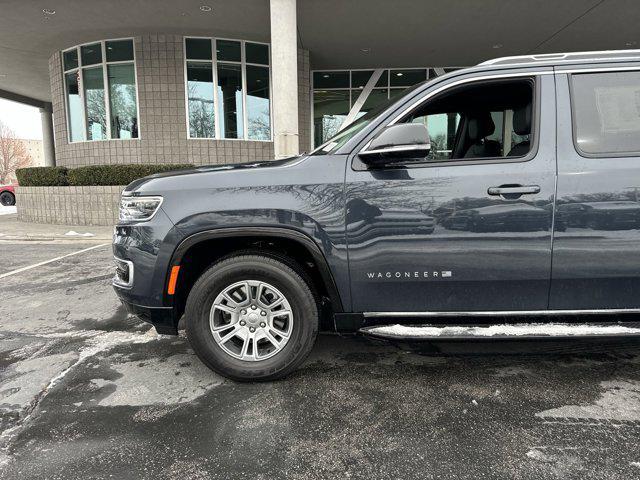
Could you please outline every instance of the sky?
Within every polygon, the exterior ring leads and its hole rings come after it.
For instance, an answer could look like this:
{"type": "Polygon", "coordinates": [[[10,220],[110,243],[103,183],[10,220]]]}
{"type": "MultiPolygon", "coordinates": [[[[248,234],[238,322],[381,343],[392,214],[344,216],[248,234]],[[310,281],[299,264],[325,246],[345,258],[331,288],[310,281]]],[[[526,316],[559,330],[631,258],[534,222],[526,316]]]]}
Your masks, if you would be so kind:
{"type": "Polygon", "coordinates": [[[11,128],[15,133],[17,138],[30,139],[42,139],[42,135],[40,114],[37,108],[10,101],[0,98],[0,120],[11,128]]]}

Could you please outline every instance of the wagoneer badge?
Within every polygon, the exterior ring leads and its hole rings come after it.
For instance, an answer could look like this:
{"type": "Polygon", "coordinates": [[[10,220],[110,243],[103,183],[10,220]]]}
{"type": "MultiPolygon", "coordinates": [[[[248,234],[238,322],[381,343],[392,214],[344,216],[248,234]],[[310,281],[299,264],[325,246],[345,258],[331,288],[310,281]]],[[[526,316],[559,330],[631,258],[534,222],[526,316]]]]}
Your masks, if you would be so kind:
{"type": "Polygon", "coordinates": [[[409,279],[416,278],[414,279],[425,278],[448,278],[452,277],[452,271],[402,271],[404,272],[396,271],[394,272],[388,271],[386,272],[367,272],[367,277],[370,279],[409,279]]]}

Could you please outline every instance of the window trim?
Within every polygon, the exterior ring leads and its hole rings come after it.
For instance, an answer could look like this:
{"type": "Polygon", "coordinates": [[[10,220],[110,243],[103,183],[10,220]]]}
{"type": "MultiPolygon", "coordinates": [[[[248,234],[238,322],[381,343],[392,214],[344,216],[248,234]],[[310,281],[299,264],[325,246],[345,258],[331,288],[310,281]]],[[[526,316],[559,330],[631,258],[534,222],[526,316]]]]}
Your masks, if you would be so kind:
{"type": "Polygon", "coordinates": [[[583,151],[579,146],[577,139],[577,122],[576,107],[573,77],[577,75],[586,75],[615,73],[638,72],[638,68],[628,68],[620,67],[615,69],[593,69],[589,69],[567,72],[557,72],[558,74],[565,73],[568,82],[569,104],[571,117],[572,135],[572,143],[577,154],[581,157],[589,159],[639,157],[640,155],[640,150],[625,152],[606,152],[592,153],[583,151]]]}
{"type": "Polygon", "coordinates": [[[60,56],[61,64],[67,135],[67,144],[113,141],[134,141],[142,139],[142,131],[140,117],[140,106],[139,85],[137,67],[136,42],[134,37],[121,37],[90,41],[62,50],[60,56]],[[120,64],[133,64],[136,90],[136,112],[138,123],[138,136],[134,138],[111,138],[111,122],[110,99],[107,66],[120,64]],[[103,71],[103,82],[105,105],[106,127],[105,138],[99,139],[87,139],[86,104],[84,93],[84,85],[83,70],[87,68],[95,68],[100,66],[103,71]],[[81,140],[71,140],[70,113],[66,84],[66,77],[67,73],[78,73],[78,88],[82,103],[82,118],[83,128],[81,140]],[[106,55],[106,42],[119,41],[130,40],[133,46],[133,59],[129,60],[108,62],[106,55]],[[99,43],[101,46],[102,62],[83,66],[81,56],[81,47],[99,43]],[[74,50],[76,51],[78,65],[74,68],[65,70],[64,61],[64,54],[74,50]]]}
{"type": "Polygon", "coordinates": [[[351,152],[351,168],[355,171],[373,171],[358,158],[359,153],[366,149],[376,134],[383,129],[399,122],[413,111],[440,94],[452,88],[473,83],[483,83],[495,81],[508,81],[522,78],[527,79],[532,83],[533,99],[531,134],[533,138],[530,150],[526,155],[517,157],[497,157],[477,158],[469,160],[460,159],[417,163],[400,167],[400,169],[429,168],[452,166],[463,166],[474,165],[529,162],[537,156],[539,148],[541,113],[540,109],[542,89],[540,76],[555,73],[551,71],[542,71],[520,72],[507,74],[466,77],[441,86],[425,95],[424,93],[404,107],[392,114],[390,118],[376,126],[351,152]]]}
{"type": "Polygon", "coordinates": [[[221,37],[195,36],[183,35],[183,68],[186,136],[187,140],[260,142],[267,143],[273,142],[273,87],[271,62],[272,63],[271,47],[269,43],[256,41],[221,37]],[[242,85],[243,93],[242,97],[243,119],[243,133],[245,138],[222,138],[220,134],[219,109],[220,100],[218,96],[218,63],[216,45],[218,40],[239,42],[241,46],[241,61],[221,60],[221,64],[232,64],[241,66],[242,85]],[[214,108],[214,137],[191,137],[189,121],[189,107],[187,67],[188,62],[192,63],[211,64],[212,68],[212,73],[214,108]],[[254,66],[268,69],[269,83],[269,104],[270,132],[269,139],[248,139],[247,93],[246,66],[254,66]],[[212,59],[187,59],[186,44],[187,39],[194,39],[209,40],[211,43],[212,59]],[[268,58],[268,64],[261,64],[246,61],[246,43],[258,44],[267,46],[268,58]]]}

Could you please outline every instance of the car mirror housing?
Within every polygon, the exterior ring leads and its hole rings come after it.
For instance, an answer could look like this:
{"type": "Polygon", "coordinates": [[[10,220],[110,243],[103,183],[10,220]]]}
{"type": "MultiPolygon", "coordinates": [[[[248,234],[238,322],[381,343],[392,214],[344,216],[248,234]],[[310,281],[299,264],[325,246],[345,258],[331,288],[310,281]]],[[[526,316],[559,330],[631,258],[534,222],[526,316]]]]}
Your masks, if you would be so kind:
{"type": "Polygon", "coordinates": [[[380,167],[423,162],[431,150],[429,132],[424,124],[414,123],[406,123],[388,126],[376,135],[367,147],[359,153],[361,161],[371,167],[380,167]]]}

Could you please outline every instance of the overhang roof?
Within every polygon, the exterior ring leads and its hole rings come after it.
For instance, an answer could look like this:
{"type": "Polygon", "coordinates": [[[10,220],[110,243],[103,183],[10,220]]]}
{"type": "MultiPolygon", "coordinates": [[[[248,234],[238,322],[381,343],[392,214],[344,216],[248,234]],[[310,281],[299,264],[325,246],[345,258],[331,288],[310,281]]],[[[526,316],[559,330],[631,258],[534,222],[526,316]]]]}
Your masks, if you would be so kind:
{"type": "MultiPolygon", "coordinates": [[[[637,0],[482,0],[298,0],[298,33],[300,45],[311,52],[312,68],[364,68],[380,66],[456,66],[471,65],[493,57],[520,54],[634,48],[640,47],[640,10],[637,0]]],[[[0,90],[44,101],[50,101],[48,59],[54,51],[95,40],[155,33],[215,36],[269,41],[269,0],[107,0],[2,0],[0,20],[0,90]],[[211,12],[200,11],[201,5],[211,6],[211,12]],[[44,14],[45,9],[56,10],[54,15],[44,14]]]]}

